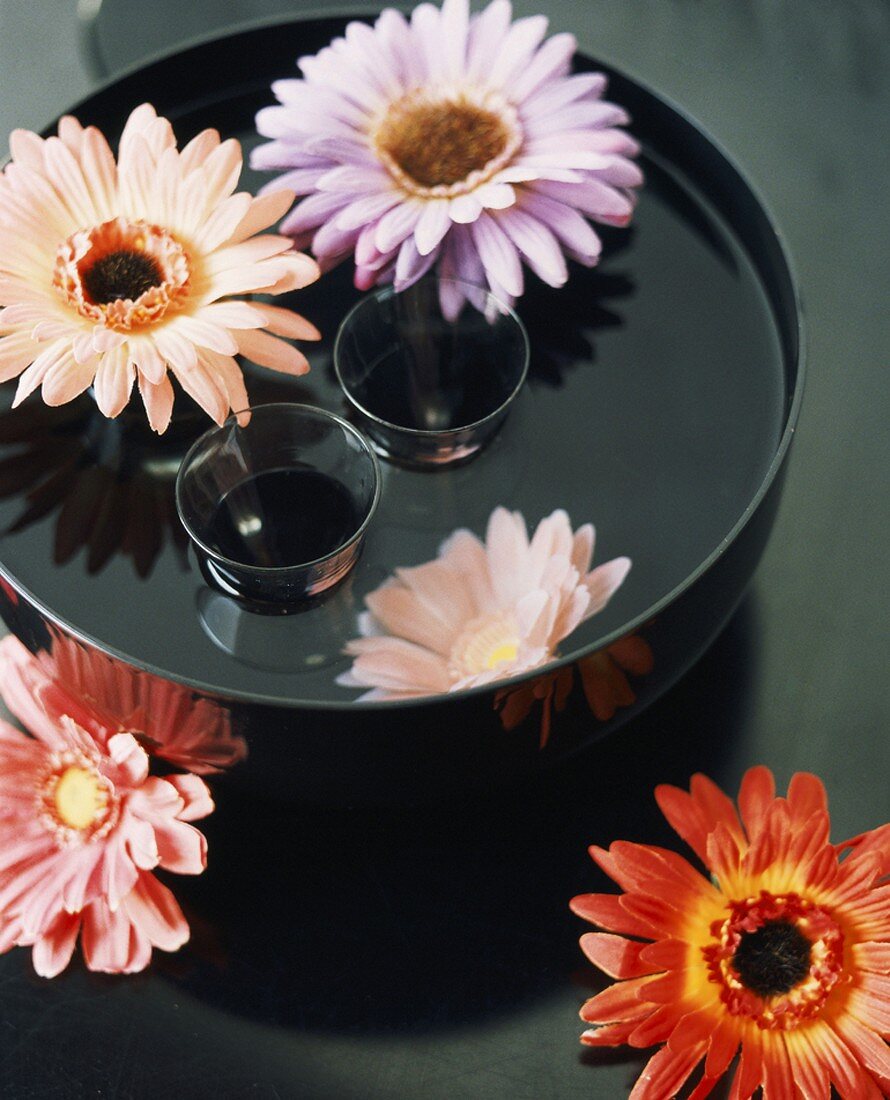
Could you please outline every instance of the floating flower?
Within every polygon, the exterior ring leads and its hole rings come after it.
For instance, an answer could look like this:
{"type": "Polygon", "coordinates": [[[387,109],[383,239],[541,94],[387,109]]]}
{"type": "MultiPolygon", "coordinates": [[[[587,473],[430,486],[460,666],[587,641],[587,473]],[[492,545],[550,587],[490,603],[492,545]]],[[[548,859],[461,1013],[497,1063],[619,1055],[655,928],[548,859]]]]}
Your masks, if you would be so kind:
{"type": "Polygon", "coordinates": [[[648,643],[640,634],[629,634],[601,650],[578,660],[574,666],[558,669],[515,687],[503,689],[496,694],[495,703],[505,730],[515,729],[524,721],[537,703],[541,703],[540,748],[549,742],[553,713],[563,712],[573,689],[576,670],[580,678],[585,698],[592,713],[601,722],[609,721],[619,709],[632,705],[637,700],[627,674],[639,677],[648,675],[654,666],[654,656],[648,643]]]}
{"type": "Polygon", "coordinates": [[[54,737],[53,731],[64,715],[72,718],[103,747],[119,732],[134,734],[145,751],[174,765],[202,775],[223,771],[247,756],[245,739],[232,733],[229,712],[209,699],[197,696],[189,688],[128,666],[52,630],[52,650],[35,656],[11,634],[0,640],[0,692],[17,719],[37,736],[54,737]]]}
{"type": "Polygon", "coordinates": [[[565,254],[590,267],[598,261],[602,243],[586,218],[621,227],[630,220],[642,174],[632,159],[640,147],[621,127],[629,120],[623,109],[602,99],[607,78],[597,73],[569,74],[576,41],[570,34],[558,34],[544,42],[548,21],[542,14],[512,22],[509,0],[495,0],[481,13],[470,18],[468,0],[446,0],[441,10],[423,2],[409,17],[387,8],[372,27],[355,21],[328,48],[297,61],[304,78],[281,80],[272,85],[280,104],[259,111],[256,128],[272,140],[251,153],[254,168],[286,171],[270,187],[286,187],[305,197],[281,226],[301,245],[309,244],[325,269],[354,253],[358,288],[392,281],[400,291],[438,263],[441,275],[488,287],[499,299],[510,302],[523,292],[523,261],[550,286],[561,286],[567,279],[565,254]]]}
{"type": "Polygon", "coordinates": [[[134,972],[147,966],[154,946],[173,952],[188,940],[189,928],[171,892],[151,872],[157,867],[182,874],[200,874],[206,865],[206,841],[191,823],[214,809],[206,784],[194,775],[175,775],[162,779],[148,776],[149,758],[131,733],[116,733],[103,746],[68,715],[55,720],[46,715],[35,724],[33,739],[0,720],[0,952],[16,946],[31,946],[36,971],[51,978],[68,965],[79,933],[87,967],[110,972],[134,972]]]}
{"type": "Polygon", "coordinates": [[[360,622],[365,637],[348,642],[346,652],[355,657],[351,670],[337,679],[344,686],[372,688],[362,700],[405,698],[460,690],[506,678],[538,667],[554,657],[558,644],[584,621],[603,609],[625,578],[631,563],[625,556],[591,569],[595,531],[589,523],[573,533],[568,515],[560,509],[540,522],[530,542],[523,516],[498,507],[489,520],[485,544],[468,530],[457,530],[442,546],[437,559],[419,566],[396,570],[395,576],[365,598],[369,611],[360,622]]]}
{"type": "Polygon", "coordinates": [[[792,778],[786,798],[776,798],[773,777],[764,766],[746,773],[739,793],[740,818],[731,802],[707,777],[694,775],[689,793],[670,786],[658,786],[655,798],[670,824],[702,860],[713,879],[705,878],[684,859],[668,850],[624,842],[590,850],[593,859],[626,893],[580,895],[570,903],[577,914],[609,931],[589,933],[580,942],[591,961],[619,981],[588,1001],[581,1010],[582,1019],[595,1026],[581,1037],[590,1046],[665,1046],[651,1058],[631,1093],[631,1100],[667,1100],[678,1092],[704,1059],[704,1071],[689,1100],[707,1097],[741,1050],[731,1092],[732,1100],[748,1100],[759,1086],[773,1100],[829,1100],[832,1083],[843,1100],[879,1100],[890,1087],[890,976],[890,884],[881,880],[890,870],[890,824],[834,846],[829,841],[829,817],[824,786],[814,775],[799,773],[792,778]]]}
{"type": "Polygon", "coordinates": [[[117,163],[103,134],[67,115],[59,122],[58,135],[45,140],[30,131],[15,130],[9,139],[12,159],[0,178],[0,306],[0,382],[20,376],[15,405],[40,386],[47,405],[63,405],[91,386],[101,412],[115,418],[126,405],[137,382],[151,426],[162,433],[170,421],[174,394],[169,375],[218,423],[249,404],[235,355],[241,354],[262,365],[297,375],[309,369],[304,355],[280,337],[317,339],[317,329],[289,309],[231,297],[258,292],[274,295],[301,287],[318,277],[317,264],[294,250],[290,238],[260,232],[283,216],[294,196],[285,190],[258,198],[235,191],[242,166],[241,145],[206,129],[178,152],[171,124],[146,103],[131,112],[121,137],[117,163]]]}

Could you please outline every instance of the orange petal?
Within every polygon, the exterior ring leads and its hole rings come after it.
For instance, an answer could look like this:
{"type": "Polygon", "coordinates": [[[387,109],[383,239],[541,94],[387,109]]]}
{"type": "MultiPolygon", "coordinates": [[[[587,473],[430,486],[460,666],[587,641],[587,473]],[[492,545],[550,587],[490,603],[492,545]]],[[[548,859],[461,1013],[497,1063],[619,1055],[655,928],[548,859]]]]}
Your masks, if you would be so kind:
{"type": "Polygon", "coordinates": [[[651,938],[655,932],[649,924],[633,916],[624,909],[619,895],[609,894],[591,894],[576,895],[570,902],[570,908],[577,915],[601,927],[617,933],[651,938]]]}
{"type": "Polygon", "coordinates": [[[761,827],[768,808],[775,797],[775,785],[773,776],[770,770],[761,764],[748,770],[742,780],[738,800],[741,817],[749,838],[751,840],[761,827]]]}
{"type": "Polygon", "coordinates": [[[580,938],[580,946],[589,960],[611,977],[618,979],[625,979],[647,975],[657,972],[659,968],[640,962],[640,951],[646,945],[620,936],[604,933],[587,933],[580,938]]]}
{"type": "Polygon", "coordinates": [[[582,1032],[581,1041],[586,1045],[598,1047],[624,1045],[629,1035],[635,1028],[635,1021],[625,1022],[601,1026],[582,1032]]]}
{"type": "Polygon", "coordinates": [[[787,798],[791,811],[793,824],[803,825],[815,812],[828,812],[828,802],[825,788],[820,779],[811,773],[796,773],[792,776],[788,789],[787,798]]]}
{"type": "Polygon", "coordinates": [[[646,990],[652,979],[644,977],[618,982],[586,1001],[580,1012],[581,1018],[589,1023],[610,1023],[632,1019],[638,1019],[652,1012],[653,1007],[646,997],[646,990]]]}
{"type": "Polygon", "coordinates": [[[628,1038],[629,1045],[639,1048],[646,1048],[663,1043],[669,1039],[683,1014],[682,1008],[674,1005],[661,1005],[640,1023],[635,1028],[628,1038]]]}
{"type": "Polygon", "coordinates": [[[771,1100],[799,1100],[796,1089],[784,1040],[784,1035],[780,1032],[767,1032],[763,1038],[763,1085],[764,1093],[771,1100]]]}
{"type": "Polygon", "coordinates": [[[691,1048],[678,1053],[666,1047],[652,1057],[644,1069],[630,1094],[629,1100],[664,1100],[675,1095],[682,1087],[704,1054],[704,1048],[691,1048]]]}
{"type": "Polygon", "coordinates": [[[710,830],[710,823],[704,810],[685,790],[661,783],[655,789],[655,798],[662,813],[675,832],[680,836],[703,862],[707,863],[707,840],[710,830]]]}

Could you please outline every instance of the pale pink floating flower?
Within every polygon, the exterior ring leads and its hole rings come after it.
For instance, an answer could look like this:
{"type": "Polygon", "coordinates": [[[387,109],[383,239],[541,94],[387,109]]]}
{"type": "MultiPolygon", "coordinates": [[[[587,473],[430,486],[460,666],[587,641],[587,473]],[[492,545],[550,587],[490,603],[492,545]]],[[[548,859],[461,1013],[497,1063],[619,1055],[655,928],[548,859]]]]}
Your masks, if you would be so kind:
{"type": "Polygon", "coordinates": [[[33,739],[0,720],[0,953],[14,946],[32,946],[34,967],[41,976],[52,977],[68,966],[79,933],[87,967],[108,972],[134,972],[147,966],[154,946],[172,952],[188,940],[189,928],[172,892],[151,874],[156,867],[183,874],[200,874],[206,866],[206,841],[191,823],[214,809],[206,784],[194,775],[173,775],[164,779],[148,776],[149,757],[130,733],[117,733],[102,746],[70,717],[36,722],[33,739]]]}
{"type": "Polygon", "coordinates": [[[10,137],[12,160],[0,177],[0,306],[0,382],[20,376],[15,405],[40,386],[47,405],[62,405],[93,385],[98,407],[109,418],[120,414],[137,383],[152,427],[162,433],[169,423],[174,395],[168,371],[174,374],[184,390],[218,423],[249,404],[236,354],[285,373],[304,374],[309,365],[303,353],[281,338],[318,339],[318,330],[298,314],[277,306],[240,300],[237,296],[259,292],[274,295],[305,286],[319,276],[315,261],[293,250],[289,237],[260,232],[283,216],[294,196],[286,191],[257,198],[235,191],[243,163],[240,143],[205,129],[179,152],[171,124],[146,103],[131,112],[121,137],[117,162],[101,131],[66,116],[59,122],[58,135],[45,140],[30,131],[15,130],[10,137]]]}
{"type": "Polygon", "coordinates": [[[52,649],[34,655],[12,634],[0,640],[0,692],[15,717],[39,737],[39,729],[51,730],[64,714],[71,717],[103,746],[117,732],[131,732],[149,754],[200,775],[219,773],[244,759],[248,753],[245,738],[232,732],[229,712],[208,698],[197,696],[187,687],[130,667],[53,630],[52,649]]]}
{"type": "Polygon", "coordinates": [[[282,186],[306,197],[281,225],[301,247],[309,243],[325,270],[354,252],[359,289],[390,281],[403,290],[437,263],[441,275],[484,286],[508,304],[523,292],[523,261],[550,286],[561,286],[567,279],[566,254],[590,267],[600,258],[601,242],[586,218],[610,225],[626,226],[634,210],[634,188],[642,183],[642,173],[631,159],[640,149],[621,126],[629,120],[622,108],[602,99],[607,78],[597,73],[569,74],[576,41],[569,33],[544,39],[549,21],[540,14],[512,22],[509,0],[495,0],[471,18],[467,0],[446,0],[441,10],[424,2],[408,18],[387,8],[372,27],[355,21],[326,48],[297,62],[304,78],[279,80],[272,86],[280,104],[259,111],[256,122],[259,132],[272,140],[252,151],[251,162],[258,169],[286,170],[267,190],[282,186]]]}
{"type": "Polygon", "coordinates": [[[351,669],[337,679],[342,686],[369,688],[361,700],[390,700],[457,691],[511,677],[541,666],[556,656],[557,646],[583,622],[604,608],[625,578],[632,562],[623,556],[591,569],[595,531],[589,523],[573,533],[568,515],[560,509],[540,522],[530,541],[522,515],[498,507],[489,520],[485,544],[468,530],[458,530],[443,544],[437,559],[416,567],[397,569],[394,577],[365,598],[369,611],[360,622],[365,637],[349,642],[345,651],[355,658],[351,669]]]}

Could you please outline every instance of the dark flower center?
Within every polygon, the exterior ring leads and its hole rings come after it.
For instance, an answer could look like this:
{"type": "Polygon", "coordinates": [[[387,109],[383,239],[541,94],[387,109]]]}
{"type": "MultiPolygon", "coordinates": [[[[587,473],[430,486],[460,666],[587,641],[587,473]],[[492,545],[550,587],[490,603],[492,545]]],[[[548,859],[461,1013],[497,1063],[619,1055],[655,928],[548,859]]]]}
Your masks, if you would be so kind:
{"type": "Polygon", "coordinates": [[[732,965],[742,982],[747,988],[765,999],[789,992],[808,975],[811,963],[811,942],[796,925],[784,920],[774,920],[766,923],[755,931],[743,933],[732,959],[732,965]]]}
{"type": "Polygon", "coordinates": [[[105,255],[82,274],[82,283],[88,297],[95,305],[103,305],[119,300],[136,300],[147,291],[162,284],[164,277],[158,265],[152,257],[142,252],[127,250],[118,250],[105,255]]]}
{"type": "Polygon", "coordinates": [[[393,106],[377,133],[377,144],[407,176],[423,187],[450,186],[466,179],[472,172],[484,169],[492,160],[504,152],[510,137],[508,129],[495,113],[472,104],[459,101],[448,101],[436,103],[407,101],[393,106]]]}

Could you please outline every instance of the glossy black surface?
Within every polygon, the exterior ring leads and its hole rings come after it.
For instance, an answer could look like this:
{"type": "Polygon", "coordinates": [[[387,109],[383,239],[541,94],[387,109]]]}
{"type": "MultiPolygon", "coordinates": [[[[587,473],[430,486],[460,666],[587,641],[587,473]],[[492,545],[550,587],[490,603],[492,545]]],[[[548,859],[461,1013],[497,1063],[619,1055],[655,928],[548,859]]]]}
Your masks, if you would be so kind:
{"type": "MultiPolygon", "coordinates": [[[[518,310],[533,336],[530,379],[496,440],[468,465],[434,475],[385,466],[381,502],[356,570],[328,601],[288,622],[251,626],[234,655],[211,640],[198,615],[204,589],[202,575],[168,545],[159,547],[147,575],[140,578],[120,555],[93,572],[81,554],[59,561],[54,549],[66,498],[22,524],[23,497],[51,470],[33,471],[17,425],[19,416],[41,417],[29,406],[4,416],[0,429],[0,462],[13,471],[0,507],[0,560],[15,582],[64,626],[128,661],[217,694],[291,704],[348,704],[356,693],[333,682],[349,659],[334,660],[356,628],[364,596],[397,568],[434,558],[441,540],[460,526],[482,533],[489,515],[498,504],[522,511],[531,526],[557,508],[566,508],[576,526],[593,521],[597,530],[596,562],[626,553],[635,565],[610,606],[575,632],[563,655],[575,657],[645,622],[719,550],[753,503],[777,457],[797,380],[795,307],[768,222],[721,154],[677,113],[633,82],[615,74],[610,94],[631,109],[648,179],[630,230],[604,232],[604,258],[596,270],[575,269],[566,289],[554,293],[531,278],[518,310]],[[612,325],[598,327],[600,295],[619,285],[612,325]],[[292,664],[268,669],[266,653],[290,652],[292,664]]],[[[295,56],[321,46],[343,27],[342,20],[275,25],[199,48],[135,73],[75,109],[80,118],[114,132],[131,104],[151,95],[159,111],[170,114],[181,140],[211,123],[250,142],[253,113],[270,100],[269,81],[289,71],[295,56]]],[[[308,348],[314,369],[300,381],[252,371],[247,380],[251,401],[294,398],[340,412],[343,400],[329,365],[336,327],[356,297],[345,265],[291,301],[325,333],[321,347],[308,348]]],[[[130,429],[87,417],[91,442],[81,467],[103,466],[108,437],[130,429]]],[[[177,443],[171,441],[166,463],[175,465],[177,443]]]]}

